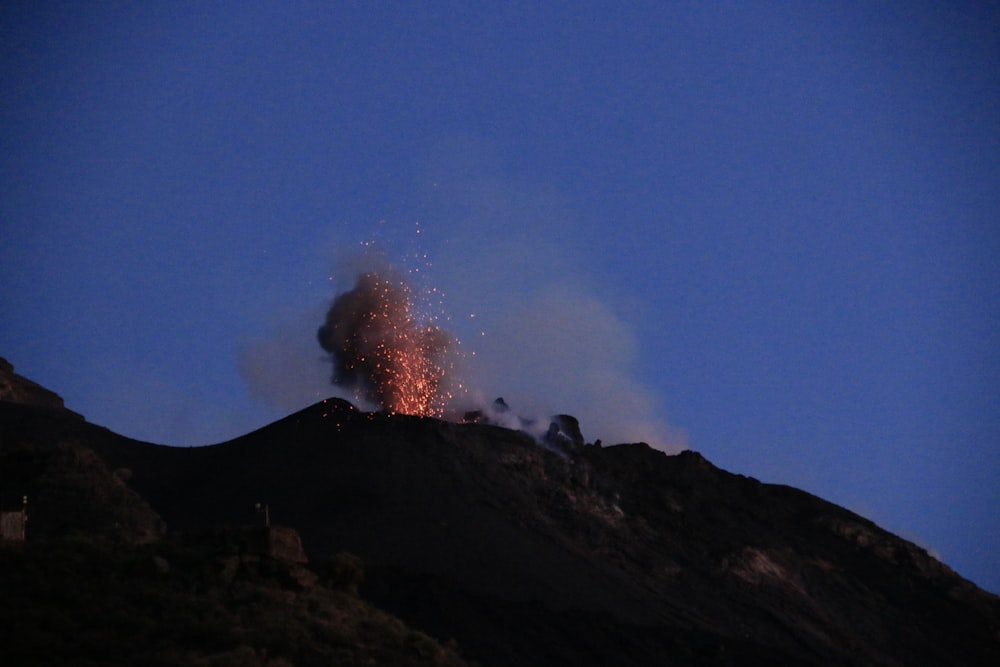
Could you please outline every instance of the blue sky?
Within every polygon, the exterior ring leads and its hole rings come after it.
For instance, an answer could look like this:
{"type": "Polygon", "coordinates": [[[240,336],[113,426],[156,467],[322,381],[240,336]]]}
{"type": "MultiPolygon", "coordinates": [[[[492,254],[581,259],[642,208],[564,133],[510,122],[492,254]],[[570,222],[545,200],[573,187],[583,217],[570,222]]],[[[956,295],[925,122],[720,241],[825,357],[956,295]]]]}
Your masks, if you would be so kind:
{"type": "Polygon", "coordinates": [[[348,288],[362,243],[373,241],[386,259],[412,272],[421,289],[439,289],[428,308],[463,342],[463,379],[480,398],[503,396],[516,410],[576,413],[589,440],[646,439],[670,450],[687,444],[727,470],[799,487],[848,507],[940,554],[957,572],[1000,592],[1000,259],[1000,10],[996,3],[527,3],[8,3],[0,13],[0,354],[93,421],[133,437],[182,446],[231,438],[334,392],[314,333],[336,291],[348,288]]]}

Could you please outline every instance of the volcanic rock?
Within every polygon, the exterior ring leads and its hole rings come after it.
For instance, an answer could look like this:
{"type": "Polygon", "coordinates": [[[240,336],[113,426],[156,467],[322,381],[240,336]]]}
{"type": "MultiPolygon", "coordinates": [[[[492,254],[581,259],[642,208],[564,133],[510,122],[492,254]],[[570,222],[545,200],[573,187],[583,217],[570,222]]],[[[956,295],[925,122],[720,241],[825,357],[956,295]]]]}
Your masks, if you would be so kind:
{"type": "Polygon", "coordinates": [[[0,356],[0,401],[6,401],[26,405],[30,405],[67,412],[79,417],[76,413],[66,410],[63,399],[59,395],[24,377],[14,372],[14,366],[5,359],[0,356]]]}
{"type": "Polygon", "coordinates": [[[496,426],[359,411],[346,402],[331,398],[236,440],[208,447],[174,448],[132,441],[86,423],[5,403],[0,413],[1,443],[70,441],[93,452],[107,470],[130,469],[127,485],[173,530],[187,533],[260,523],[255,504],[266,498],[272,519],[297,530],[311,561],[326,562],[336,554],[352,553],[365,564],[361,597],[396,615],[427,636],[456,641],[465,656],[484,665],[732,665],[755,664],[876,665],[1000,665],[1000,599],[965,580],[921,549],[858,515],[802,491],[726,472],[691,450],[671,457],[642,443],[552,451],[525,434],[496,426]]]}

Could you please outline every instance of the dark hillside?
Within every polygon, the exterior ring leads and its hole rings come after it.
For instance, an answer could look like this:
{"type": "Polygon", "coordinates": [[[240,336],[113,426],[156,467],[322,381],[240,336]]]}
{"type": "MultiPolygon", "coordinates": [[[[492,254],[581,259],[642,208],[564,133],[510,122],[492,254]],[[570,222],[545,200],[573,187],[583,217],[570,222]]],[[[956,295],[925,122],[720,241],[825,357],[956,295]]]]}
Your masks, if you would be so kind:
{"type": "Polygon", "coordinates": [[[163,520],[169,535],[198,535],[264,523],[255,505],[266,504],[272,522],[297,528],[311,562],[327,561],[340,551],[358,554],[366,567],[361,596],[442,642],[455,639],[463,654],[484,665],[836,664],[841,665],[984,665],[1000,663],[1000,600],[967,582],[918,547],[884,531],[862,517],[803,492],[722,471],[693,451],[670,457],[643,444],[571,447],[562,453],[540,446],[527,435],[492,426],[359,411],[332,398],[239,439],[209,447],[181,449],[140,443],[56,412],[3,404],[0,419],[4,455],[27,442],[52,446],[68,442],[97,454],[88,467],[119,480],[119,503],[163,520]]]}
{"type": "Polygon", "coordinates": [[[505,664],[551,664],[555,658],[578,664],[606,664],[610,656],[589,642],[612,647],[615,637],[633,662],[691,653],[699,663],[720,651],[746,657],[841,664],[986,664],[998,656],[998,599],[977,589],[918,547],[884,531],[863,518],[804,492],[726,473],[692,451],[669,457],[644,445],[585,447],[570,456],[553,453],[522,434],[491,426],[447,423],[432,419],[359,412],[343,401],[329,400],[233,442],[196,450],[142,449],[146,462],[130,458],[133,448],[105,446],[101,453],[114,465],[134,469],[133,485],[174,528],[253,522],[254,503],[267,502],[275,520],[298,527],[310,554],[355,551],[368,563],[372,574],[367,590],[375,600],[446,639],[455,636],[462,645],[504,645],[511,654],[505,664]]]}
{"type": "Polygon", "coordinates": [[[29,496],[27,541],[0,538],[0,664],[5,666],[86,665],[131,665],[229,667],[286,667],[290,665],[380,665],[458,667],[468,664],[454,651],[358,597],[356,587],[363,578],[363,563],[352,555],[338,554],[306,564],[297,532],[281,527],[211,527],[166,535],[161,517],[129,485],[133,473],[127,468],[110,469],[92,447],[135,454],[140,467],[174,460],[169,449],[123,438],[61,409],[0,401],[0,488],[4,509],[20,508],[22,495],[29,496]]]}

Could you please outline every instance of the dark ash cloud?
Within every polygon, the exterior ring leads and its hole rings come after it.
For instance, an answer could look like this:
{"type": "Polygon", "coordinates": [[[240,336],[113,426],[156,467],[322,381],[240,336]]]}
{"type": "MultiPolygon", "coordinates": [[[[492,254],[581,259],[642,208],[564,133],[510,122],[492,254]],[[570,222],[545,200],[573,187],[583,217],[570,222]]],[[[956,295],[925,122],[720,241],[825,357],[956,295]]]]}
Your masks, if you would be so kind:
{"type": "Polygon", "coordinates": [[[335,385],[353,390],[358,397],[377,404],[391,412],[440,417],[450,396],[445,380],[449,367],[446,356],[453,345],[451,336],[420,314],[410,285],[403,277],[392,272],[369,272],[359,275],[353,288],[337,296],[326,315],[325,323],[317,331],[318,343],[329,353],[333,366],[331,380],[335,385]]]}

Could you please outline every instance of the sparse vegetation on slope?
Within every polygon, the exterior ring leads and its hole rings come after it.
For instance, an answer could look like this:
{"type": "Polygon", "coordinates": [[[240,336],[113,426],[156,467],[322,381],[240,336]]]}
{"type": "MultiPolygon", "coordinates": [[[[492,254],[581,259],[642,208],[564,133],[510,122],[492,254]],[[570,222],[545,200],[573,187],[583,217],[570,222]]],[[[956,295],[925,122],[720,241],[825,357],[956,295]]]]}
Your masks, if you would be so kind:
{"type": "Polygon", "coordinates": [[[0,646],[0,663],[7,665],[151,666],[280,667],[287,665],[419,665],[457,667],[466,664],[455,652],[348,592],[333,590],[302,574],[300,565],[240,551],[236,543],[224,547],[171,540],[135,545],[79,534],[29,542],[18,548],[0,548],[0,627],[5,631],[0,646]]]}

